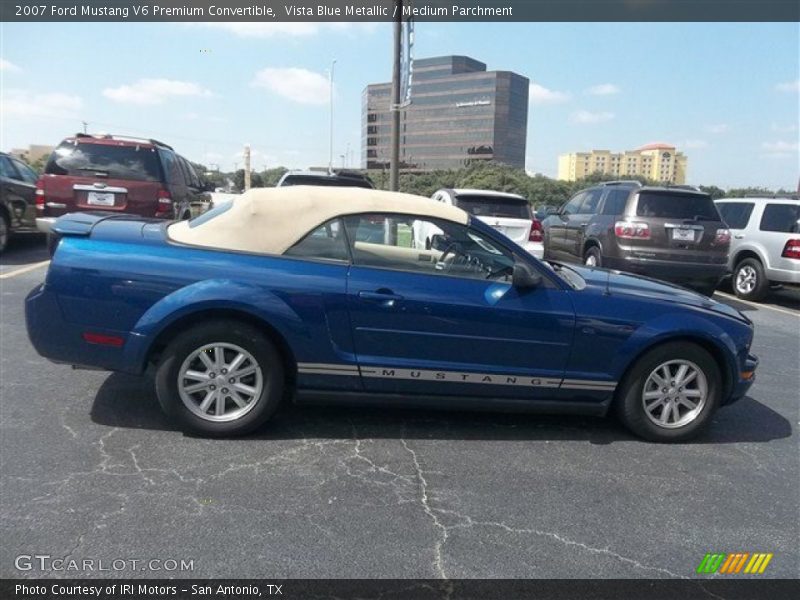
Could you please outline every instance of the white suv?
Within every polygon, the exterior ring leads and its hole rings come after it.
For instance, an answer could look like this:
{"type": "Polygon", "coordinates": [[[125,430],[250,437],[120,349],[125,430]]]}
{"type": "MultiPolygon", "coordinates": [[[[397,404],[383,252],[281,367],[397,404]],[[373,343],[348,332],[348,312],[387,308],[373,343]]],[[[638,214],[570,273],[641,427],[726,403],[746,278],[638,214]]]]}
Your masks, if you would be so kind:
{"type": "MultiPolygon", "coordinates": [[[[541,222],[533,216],[530,204],[526,198],[515,194],[487,190],[465,189],[441,189],[433,194],[432,199],[459,207],[502,233],[536,257],[542,259],[544,252],[543,239],[541,222]]],[[[441,233],[431,224],[415,225],[413,231],[415,247],[430,249],[435,240],[434,236],[441,233]]]]}
{"type": "Polygon", "coordinates": [[[716,201],[718,210],[731,231],[732,237],[730,248],[729,264],[732,274],[732,286],[736,295],[744,300],[758,301],[764,298],[771,285],[800,285],[800,200],[787,198],[724,198],[716,201]]]}

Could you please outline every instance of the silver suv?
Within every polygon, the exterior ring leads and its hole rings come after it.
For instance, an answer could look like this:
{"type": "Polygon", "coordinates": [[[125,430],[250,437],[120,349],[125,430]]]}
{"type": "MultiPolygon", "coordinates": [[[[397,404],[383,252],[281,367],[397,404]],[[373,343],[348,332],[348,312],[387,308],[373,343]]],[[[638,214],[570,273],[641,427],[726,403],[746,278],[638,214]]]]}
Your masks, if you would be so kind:
{"type": "Polygon", "coordinates": [[[745,300],[759,301],[765,297],[771,285],[800,285],[800,200],[788,198],[725,198],[716,201],[717,208],[732,233],[729,263],[732,274],[732,287],[737,296],[745,300]]]}

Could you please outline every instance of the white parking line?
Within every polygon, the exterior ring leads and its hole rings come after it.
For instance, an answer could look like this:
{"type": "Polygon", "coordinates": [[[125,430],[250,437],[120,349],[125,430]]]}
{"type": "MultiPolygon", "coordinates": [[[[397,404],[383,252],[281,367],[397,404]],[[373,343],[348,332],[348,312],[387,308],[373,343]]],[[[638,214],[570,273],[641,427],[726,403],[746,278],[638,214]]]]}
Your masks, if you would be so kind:
{"type": "Polygon", "coordinates": [[[51,260],[41,261],[41,262],[32,264],[12,271],[0,274],[0,279],[6,279],[27,273],[34,270],[49,264],[51,260]]]}
{"type": "Polygon", "coordinates": [[[728,298],[760,309],[763,308],[786,314],[796,317],[800,317],[800,313],[786,309],[765,304],[757,303],[741,299],[733,295],[718,291],[715,293],[728,298]]]}

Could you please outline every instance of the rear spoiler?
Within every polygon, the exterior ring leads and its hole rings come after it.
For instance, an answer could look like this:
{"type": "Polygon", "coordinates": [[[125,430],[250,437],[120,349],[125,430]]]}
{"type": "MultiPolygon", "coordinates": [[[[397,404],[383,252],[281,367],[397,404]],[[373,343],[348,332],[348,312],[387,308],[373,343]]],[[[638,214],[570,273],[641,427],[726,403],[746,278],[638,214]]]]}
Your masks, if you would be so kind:
{"type": "Polygon", "coordinates": [[[96,225],[105,220],[143,220],[141,216],[128,214],[111,213],[102,211],[91,211],[87,212],[71,213],[62,216],[57,219],[50,230],[58,236],[89,236],[96,225]]]}

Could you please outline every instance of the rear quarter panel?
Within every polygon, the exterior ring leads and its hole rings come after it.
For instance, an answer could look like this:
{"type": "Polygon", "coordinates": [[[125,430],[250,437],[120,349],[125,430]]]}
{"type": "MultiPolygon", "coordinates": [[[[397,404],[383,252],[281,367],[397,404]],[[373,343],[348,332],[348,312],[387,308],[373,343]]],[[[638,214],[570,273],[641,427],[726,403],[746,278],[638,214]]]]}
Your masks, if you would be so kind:
{"type": "MultiPolygon", "coordinates": [[[[303,261],[294,259],[222,252],[163,244],[157,241],[131,244],[111,239],[98,240],[78,237],[68,237],[62,240],[46,280],[46,293],[57,306],[59,323],[53,323],[52,334],[62,338],[57,346],[62,356],[48,356],[58,360],[136,373],[142,372],[154,341],[161,332],[179,319],[201,311],[233,311],[260,319],[283,337],[298,360],[317,362],[336,362],[348,359],[352,354],[346,310],[346,265],[303,261]],[[97,363],[97,354],[79,336],[84,330],[121,335],[126,341],[121,349],[102,347],[102,364],[97,363]]],[[[110,228],[106,228],[105,235],[114,238],[110,228]]]]}

